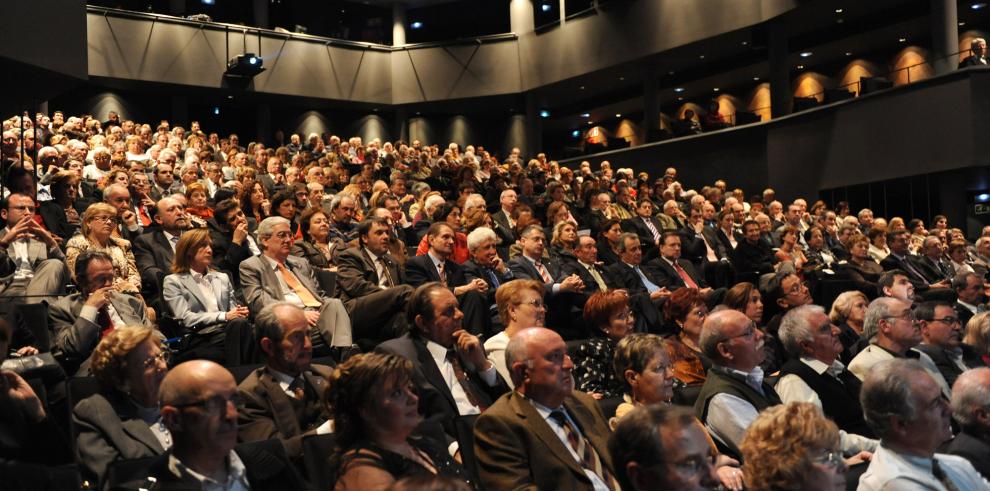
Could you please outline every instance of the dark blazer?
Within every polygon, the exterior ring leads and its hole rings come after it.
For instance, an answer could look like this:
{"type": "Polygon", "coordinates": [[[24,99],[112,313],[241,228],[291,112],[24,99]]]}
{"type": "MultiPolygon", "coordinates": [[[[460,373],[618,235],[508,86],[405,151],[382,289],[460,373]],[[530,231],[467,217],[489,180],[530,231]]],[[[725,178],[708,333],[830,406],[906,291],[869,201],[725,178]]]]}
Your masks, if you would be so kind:
{"type": "MultiPolygon", "coordinates": [[[[658,286],[665,287],[672,291],[686,286],[685,282],[673,267],[665,258],[661,257],[649,262],[646,266],[662,284],[658,282],[658,286]]],[[[677,264],[680,265],[699,288],[703,288],[707,287],[702,274],[699,273],[691,262],[684,259],[677,258],[677,264]]]]}
{"type": "MultiPolygon", "coordinates": [[[[475,426],[475,453],[478,463],[480,479],[488,489],[572,490],[592,490],[593,486],[580,464],[529,401],[516,392],[510,392],[502,397],[477,419],[475,426]]],[[[614,475],[614,469],[607,446],[609,431],[602,411],[594,399],[582,392],[574,391],[565,400],[563,404],[571,418],[577,422],[583,435],[601,458],[608,471],[614,475]]]]}
{"type": "Polygon", "coordinates": [[[79,231],[79,226],[70,224],[68,221],[64,208],[55,201],[51,200],[42,202],[39,207],[38,212],[41,216],[45,226],[51,233],[63,239],[63,244],[79,231]]]}
{"type": "Polygon", "coordinates": [[[733,256],[733,265],[735,270],[740,273],[749,273],[756,272],[760,274],[768,273],[773,271],[773,265],[775,261],[775,257],[768,244],[762,241],[758,241],[756,245],[752,245],[745,240],[741,240],[734,251],[733,256]]]}
{"type": "Polygon", "coordinates": [[[880,263],[884,271],[889,271],[895,269],[899,269],[905,272],[909,281],[911,282],[917,292],[925,291],[930,288],[930,281],[924,276],[925,272],[919,267],[917,262],[912,259],[910,255],[905,256],[904,260],[899,259],[892,253],[884,258],[880,263]],[[913,269],[905,265],[905,261],[909,262],[913,269]],[[920,275],[915,273],[916,270],[920,275]]]}
{"type": "MultiPolygon", "coordinates": [[[[933,361],[950,388],[956,380],[963,371],[953,362],[946,351],[940,347],[922,343],[915,346],[915,349],[928,355],[933,361]]],[[[985,366],[980,356],[975,352],[973,348],[965,344],[961,344],[962,354],[962,363],[969,368],[975,368],[985,366]]]]}
{"type": "Polygon", "coordinates": [[[79,461],[85,472],[101,481],[105,478],[106,469],[113,461],[151,457],[163,454],[165,450],[150,429],[147,423],[138,417],[137,408],[125,395],[116,391],[111,391],[93,395],[78,402],[73,410],[72,419],[77,432],[76,443],[79,461]]]}
{"type": "Polygon", "coordinates": [[[958,303],[954,303],[954,308],[956,312],[960,322],[960,324],[964,329],[968,322],[975,314],[968,308],[958,303]]]}
{"type": "MultiPolygon", "coordinates": [[[[364,248],[351,247],[341,252],[338,257],[337,284],[337,294],[343,302],[358,298],[380,291],[379,283],[380,279],[370,256],[364,248]]],[[[385,254],[384,261],[395,286],[407,283],[404,271],[397,262],[390,254],[385,254]]],[[[454,261],[447,261],[448,265],[454,261]]]]}
{"type": "MultiPolygon", "coordinates": [[[[972,55],[967,57],[960,62],[958,66],[959,69],[974,66],[987,66],[987,63],[984,62],[985,59],[982,60],[978,57],[972,55]]],[[[987,475],[985,472],[984,474],[986,477],[987,475]]]]}
{"type": "Polygon", "coordinates": [[[599,239],[597,243],[598,255],[598,259],[607,266],[617,263],[622,259],[613,251],[608,243],[606,239],[599,239]]]}
{"type": "MultiPolygon", "coordinates": [[[[544,284],[544,280],[535,266],[528,258],[521,254],[509,262],[508,266],[515,278],[532,279],[544,284]]],[[[552,259],[545,258],[540,261],[544,266],[554,280],[554,284],[561,276],[560,265],[552,259]]],[[[553,283],[545,284],[545,297],[548,298],[553,294],[553,283]]]]}
{"type": "MultiPolygon", "coordinates": [[[[657,249],[656,241],[652,232],[644,222],[644,218],[637,215],[635,217],[623,220],[620,225],[623,231],[637,234],[640,238],[644,248],[648,248],[657,249]]],[[[660,235],[664,233],[665,229],[655,217],[647,218],[654,226],[660,235]]]]}
{"type": "MultiPolygon", "coordinates": [[[[423,255],[410,257],[405,264],[405,282],[412,286],[417,287],[428,282],[440,282],[439,273],[433,263],[432,258],[427,254],[423,255]]],[[[467,279],[465,275],[463,266],[455,262],[451,259],[447,259],[444,263],[447,288],[451,289],[467,284],[467,279]]]]}
{"type": "Polygon", "coordinates": [[[946,450],[947,453],[959,456],[966,458],[985,479],[990,479],[990,443],[986,442],[965,429],[963,429],[949,444],[946,450]]]}
{"type": "Polygon", "coordinates": [[[240,285],[239,272],[239,264],[253,255],[247,244],[247,238],[243,243],[239,245],[232,242],[232,231],[221,227],[215,220],[212,219],[208,221],[211,239],[211,247],[213,254],[213,266],[222,271],[227,273],[234,285],[240,285]]]}
{"type": "Polygon", "coordinates": [[[944,267],[940,260],[933,260],[924,255],[908,259],[913,261],[913,264],[917,267],[930,283],[935,283],[944,279],[952,277],[951,276],[948,271],[943,272],[942,268],[944,267]]]}
{"type": "MultiPolygon", "coordinates": [[[[309,242],[304,240],[297,240],[293,245],[290,253],[295,256],[306,260],[315,268],[328,268],[333,265],[328,261],[324,255],[316,246],[309,242]]],[[[338,246],[335,242],[331,241],[329,245],[333,248],[330,255],[335,255],[338,246]]]]}
{"type": "MultiPolygon", "coordinates": [[[[649,293],[638,274],[630,266],[621,261],[606,268],[614,280],[618,283],[619,287],[626,289],[630,295],[645,293],[649,293]]],[[[655,277],[654,273],[641,265],[640,269],[650,281],[658,286],[661,286],[659,278],[655,277]]]]}
{"type": "Polygon", "coordinates": [[[142,294],[148,298],[161,296],[162,284],[165,276],[171,273],[171,267],[174,261],[174,252],[162,230],[158,229],[142,234],[134,239],[132,249],[141,278],[142,288],[142,294]]]}
{"type": "Polygon", "coordinates": [[[508,218],[503,210],[500,210],[492,215],[493,224],[495,225],[494,230],[497,236],[502,242],[498,245],[507,249],[507,248],[517,240],[515,233],[509,223],[508,218]]]}
{"type": "MultiPolygon", "coordinates": [[[[250,442],[277,438],[281,440],[286,449],[287,456],[294,457],[302,456],[302,440],[304,436],[315,433],[316,427],[308,428],[302,427],[289,396],[281,388],[278,381],[269,371],[266,365],[255,370],[238,385],[238,392],[243,400],[243,405],[238,408],[238,440],[244,442],[250,442]]],[[[319,402],[316,407],[320,415],[306,414],[306,419],[313,418],[320,420],[320,424],[331,417],[322,408],[322,399],[327,386],[327,380],[333,369],[328,366],[315,364],[302,374],[313,395],[312,402],[319,402]]]]}
{"type": "MultiPolygon", "coordinates": [[[[728,237],[720,227],[716,229],[713,229],[713,233],[717,240],[722,246],[724,250],[731,254],[734,249],[728,237]]],[[[733,237],[737,243],[737,248],[742,243],[746,241],[739,232],[733,229],[733,237]]]]}
{"type": "MultiPolygon", "coordinates": [[[[439,422],[449,436],[457,436],[455,420],[459,415],[455,401],[433,357],[427,348],[425,339],[415,333],[407,333],[401,337],[387,341],[376,347],[375,351],[402,356],[412,362],[413,366],[412,382],[419,397],[419,411],[425,418],[439,422]]],[[[469,382],[476,388],[473,392],[482,398],[481,404],[489,406],[503,394],[510,390],[500,374],[496,376],[496,385],[490,386],[475,372],[471,371],[465,366],[469,382]]]]}
{"type": "Polygon", "coordinates": [[[511,270],[507,268],[504,274],[490,268],[479,265],[471,258],[461,265],[464,269],[465,275],[468,281],[479,278],[485,281],[488,286],[488,292],[486,297],[493,306],[495,292],[499,286],[515,279],[511,270]],[[493,282],[493,275],[497,284],[493,282]]]}
{"type": "MultiPolygon", "coordinates": [[[[730,259],[732,250],[731,245],[719,239],[715,229],[705,226],[702,230],[702,234],[705,240],[714,250],[719,259],[730,259]]],[[[707,254],[707,248],[702,253],[704,258],[707,254]]]]}
{"type": "MultiPolygon", "coordinates": [[[[68,374],[74,374],[82,362],[88,359],[101,337],[101,329],[99,325],[80,316],[85,301],[79,292],[61,298],[51,305],[48,312],[49,328],[54,332],[53,343],[53,350],[68,374]]],[[[145,304],[137,297],[113,291],[110,296],[110,302],[125,324],[142,325],[153,327],[147,318],[145,304]]]]}
{"type": "MultiPolygon", "coordinates": [[[[281,444],[276,439],[262,442],[254,442],[237,446],[234,450],[245,466],[248,483],[252,491],[276,491],[306,489],[306,484],[289,461],[281,444]]],[[[202,489],[199,481],[185,473],[175,474],[169,468],[169,458],[172,452],[168,452],[152,462],[148,470],[149,477],[154,477],[157,481],[154,489],[164,491],[190,491],[202,489]]],[[[130,482],[123,489],[135,489],[147,486],[142,482],[132,486],[130,482]]]]}
{"type": "MultiPolygon", "coordinates": [[[[587,299],[592,294],[600,290],[599,286],[587,268],[576,260],[563,263],[561,270],[561,276],[565,277],[574,274],[578,275],[584,284],[584,289],[581,294],[587,299]]],[[[595,267],[607,287],[611,289],[622,287],[607,268],[601,265],[595,265],[595,267]]]]}

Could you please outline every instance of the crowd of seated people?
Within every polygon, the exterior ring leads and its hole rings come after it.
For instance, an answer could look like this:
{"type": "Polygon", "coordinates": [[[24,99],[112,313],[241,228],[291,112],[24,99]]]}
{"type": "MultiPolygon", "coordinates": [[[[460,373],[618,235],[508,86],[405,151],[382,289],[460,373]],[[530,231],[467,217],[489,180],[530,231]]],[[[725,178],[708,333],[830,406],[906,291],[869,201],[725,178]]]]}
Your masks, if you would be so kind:
{"type": "Polygon", "coordinates": [[[3,121],[0,281],[0,433],[0,482],[16,482],[32,469],[65,469],[94,489],[148,487],[151,477],[161,489],[410,489],[430,482],[453,489],[823,489],[858,482],[863,489],[985,489],[990,448],[990,319],[990,225],[975,239],[936,215],[929,230],[919,218],[875,217],[871,210],[797,198],[782,203],[771,188],[750,196],[720,180],[695,190],[683,187],[673,166],[656,178],[603,162],[567,168],[541,154],[529,160],[516,149],[502,156],[482,147],[307,135],[273,147],[163,121],[154,126],[114,117],[107,121],[58,113],[3,121]]]}

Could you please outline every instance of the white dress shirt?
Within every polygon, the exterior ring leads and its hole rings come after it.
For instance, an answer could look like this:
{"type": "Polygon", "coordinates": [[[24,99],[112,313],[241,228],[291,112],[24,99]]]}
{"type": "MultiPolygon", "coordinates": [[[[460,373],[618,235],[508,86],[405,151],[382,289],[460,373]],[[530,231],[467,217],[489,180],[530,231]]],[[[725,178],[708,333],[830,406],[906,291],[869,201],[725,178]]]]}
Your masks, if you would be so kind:
{"type": "Polygon", "coordinates": [[[168,469],[177,477],[181,477],[184,473],[189,475],[200,483],[202,491],[250,491],[250,486],[247,476],[245,466],[234,450],[230,450],[223,476],[206,476],[197,472],[186,466],[173,454],[169,454],[168,469]]]}
{"type": "Polygon", "coordinates": [[[368,248],[363,248],[371,260],[375,268],[378,279],[378,286],[383,289],[389,288],[388,287],[387,277],[385,271],[385,267],[380,257],[376,255],[368,248]]]}
{"type": "MultiPolygon", "coordinates": [[[[566,432],[561,424],[556,419],[549,417],[554,410],[526,397],[525,400],[529,401],[560,440],[563,445],[575,459],[592,483],[596,491],[610,491],[608,485],[592,470],[583,467],[583,459],[569,443],[566,432]]],[[[564,407],[556,408],[562,411],[566,416],[575,431],[580,432],[580,427],[564,407]]]]}
{"type": "MultiPolygon", "coordinates": [[[[471,403],[464,388],[457,379],[452,363],[447,358],[448,349],[437,343],[427,340],[426,346],[436,364],[439,371],[443,377],[448,389],[453,397],[460,415],[480,414],[480,409],[471,403]]],[[[481,370],[477,372],[485,383],[493,387],[497,380],[497,373],[493,364],[486,370],[481,370]]],[[[462,361],[462,367],[467,374],[468,368],[462,361]]]]}
{"type": "MultiPolygon", "coordinates": [[[[705,425],[712,437],[732,446],[738,449],[745,432],[758,415],[757,409],[747,400],[728,393],[720,393],[713,396],[709,404],[705,425]]],[[[745,378],[747,384],[758,392],[763,393],[762,383],[764,374],[761,368],[757,366],[749,373],[723,367],[732,374],[745,378]]]]}
{"type": "MultiPolygon", "coordinates": [[[[812,403],[822,411],[822,403],[818,394],[797,375],[793,374],[787,374],[780,378],[777,384],[774,388],[784,403],[797,402],[805,402],[812,403]]],[[[853,455],[863,450],[874,451],[879,441],[855,434],[850,434],[840,429],[840,445],[845,455],[853,455]]],[[[799,360],[819,374],[829,373],[829,375],[837,379],[846,367],[839,361],[835,359],[831,365],[827,365],[819,360],[802,356],[799,360]]]]}
{"type": "MultiPolygon", "coordinates": [[[[932,473],[932,459],[898,453],[881,444],[873,455],[868,468],[860,478],[858,491],[910,490],[915,491],[946,491],[945,487],[932,473]]],[[[959,491],[990,490],[990,485],[980,475],[968,460],[959,456],[936,453],[933,457],[939,461],[939,466],[959,491]]]]}
{"type": "Polygon", "coordinates": [[[209,271],[204,275],[190,269],[190,275],[199,288],[202,295],[207,305],[205,305],[207,312],[220,312],[220,309],[217,297],[213,287],[213,283],[214,278],[209,271]]]}
{"type": "MultiPolygon", "coordinates": [[[[269,264],[277,280],[285,302],[288,302],[300,308],[305,309],[306,306],[296,292],[292,288],[288,286],[283,277],[278,264],[275,260],[267,256],[263,255],[262,256],[269,264]]],[[[286,266],[290,273],[294,275],[295,273],[286,266]]],[[[296,276],[298,282],[298,276],[296,276]]]]}

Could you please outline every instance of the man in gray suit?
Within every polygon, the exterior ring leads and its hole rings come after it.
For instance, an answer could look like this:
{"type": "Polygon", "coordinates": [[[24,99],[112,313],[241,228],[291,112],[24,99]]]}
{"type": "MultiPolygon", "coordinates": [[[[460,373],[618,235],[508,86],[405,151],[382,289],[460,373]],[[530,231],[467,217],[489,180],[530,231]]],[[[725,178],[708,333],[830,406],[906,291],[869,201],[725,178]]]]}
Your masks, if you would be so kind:
{"type": "Polygon", "coordinates": [[[245,260],[240,264],[240,281],[249,310],[256,316],[265,306],[277,302],[287,302],[302,309],[310,327],[314,353],[318,356],[331,355],[331,348],[348,348],[352,346],[352,328],[350,319],[343,304],[338,298],[329,298],[318,284],[311,266],[303,259],[289,255],[294,241],[289,221],[281,217],[276,216],[267,218],[260,223],[257,230],[258,243],[263,253],[245,260]]]}
{"type": "Polygon", "coordinates": [[[0,209],[0,218],[7,224],[0,232],[0,297],[24,297],[10,299],[14,301],[22,300],[26,303],[37,303],[43,300],[54,301],[54,296],[63,292],[69,277],[64,255],[53,236],[32,219],[36,210],[34,200],[29,196],[15,192],[7,198],[0,209]]]}
{"type": "Polygon", "coordinates": [[[114,276],[112,258],[104,252],[90,250],[79,254],[75,266],[75,274],[80,292],[61,298],[49,307],[49,324],[54,332],[53,351],[68,375],[89,375],[89,357],[103,335],[120,326],[131,325],[144,325],[153,327],[147,317],[145,303],[139,298],[115,291],[112,286],[114,276]]]}

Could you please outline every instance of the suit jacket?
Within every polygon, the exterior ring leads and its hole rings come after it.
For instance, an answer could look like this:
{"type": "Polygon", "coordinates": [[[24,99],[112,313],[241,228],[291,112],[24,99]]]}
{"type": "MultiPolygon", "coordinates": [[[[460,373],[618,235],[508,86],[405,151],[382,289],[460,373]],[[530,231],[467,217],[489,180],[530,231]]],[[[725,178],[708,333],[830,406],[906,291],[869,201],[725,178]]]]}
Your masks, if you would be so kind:
{"type": "Polygon", "coordinates": [[[941,260],[933,260],[926,256],[920,256],[913,259],[915,266],[925,275],[927,280],[932,284],[947,278],[951,279],[952,275],[948,268],[945,267],[941,260]],[[943,273],[943,267],[945,270],[943,273]]]}
{"type": "Polygon", "coordinates": [[[500,210],[492,215],[493,224],[495,224],[494,230],[496,234],[501,240],[501,246],[507,247],[515,242],[517,238],[512,228],[509,224],[508,218],[503,210],[500,210]]]}
{"type": "Polygon", "coordinates": [[[493,306],[495,292],[499,286],[515,279],[511,269],[506,268],[505,274],[500,273],[496,270],[477,264],[472,258],[462,264],[467,281],[479,278],[485,281],[488,286],[488,292],[485,297],[493,306]],[[492,276],[493,274],[497,283],[493,283],[492,276]]]}
{"type": "Polygon", "coordinates": [[[990,444],[964,428],[949,444],[946,450],[947,453],[963,457],[967,459],[982,476],[986,479],[990,478],[990,444]]]}
{"type": "MultiPolygon", "coordinates": [[[[618,283],[619,287],[626,289],[630,295],[646,293],[649,293],[641,278],[634,270],[634,269],[625,263],[621,261],[612,265],[607,268],[610,274],[618,283]]],[[[660,287],[660,279],[655,276],[653,272],[641,265],[640,269],[649,280],[660,287]]]]}
{"type": "Polygon", "coordinates": [[[207,310],[207,302],[200,287],[195,281],[191,273],[172,274],[165,277],[162,295],[172,315],[182,323],[185,328],[195,329],[220,322],[226,322],[226,313],[234,308],[235,303],[233,286],[225,273],[217,271],[208,271],[206,277],[212,287],[218,310],[214,311],[207,310]]]}
{"type": "MultiPolygon", "coordinates": [[[[27,249],[29,262],[32,269],[37,268],[43,260],[54,259],[65,262],[66,256],[57,245],[50,248],[40,241],[32,237],[28,239],[28,245],[27,249]]],[[[13,250],[13,244],[6,247],[0,246],[0,292],[11,282],[17,269],[17,265],[12,258],[13,250]]],[[[9,228],[3,227],[0,231],[0,237],[5,236],[9,228]]]]}
{"type": "MultiPolygon", "coordinates": [[[[475,453],[479,469],[480,480],[488,489],[541,490],[592,490],[593,486],[580,464],[546,421],[529,401],[514,391],[503,396],[477,419],[475,426],[475,453]]],[[[574,391],[562,403],[571,418],[579,425],[582,434],[599,455],[608,471],[614,475],[614,469],[607,445],[609,433],[605,418],[596,401],[583,392],[574,391]]]]}
{"type": "Polygon", "coordinates": [[[221,228],[215,220],[212,219],[208,221],[211,239],[211,248],[213,252],[213,266],[218,269],[227,273],[230,278],[235,285],[240,285],[239,274],[239,264],[253,255],[247,243],[247,238],[243,243],[239,245],[232,242],[232,231],[221,228]]]}
{"type": "MultiPolygon", "coordinates": [[[[364,248],[353,247],[342,251],[338,257],[337,282],[337,293],[343,302],[362,297],[382,290],[379,286],[380,279],[377,273],[377,269],[370,256],[364,248]]],[[[383,259],[395,286],[408,283],[403,269],[390,254],[386,254],[383,259]]],[[[452,260],[447,262],[448,265],[453,264],[452,260]]]]}
{"type": "MultiPolygon", "coordinates": [[[[565,277],[574,274],[578,275],[581,279],[585,287],[581,294],[588,299],[592,294],[600,290],[599,286],[587,268],[578,261],[566,261],[561,267],[561,276],[565,277]]],[[[597,270],[603,281],[609,289],[622,288],[619,282],[608,269],[601,265],[595,265],[595,269],[597,270]]]]}
{"type": "MultiPolygon", "coordinates": [[[[257,314],[267,305],[285,300],[275,271],[263,254],[244,260],[240,265],[240,277],[242,290],[248,307],[253,314],[257,314]]],[[[302,286],[309,290],[317,300],[325,300],[326,296],[316,279],[313,271],[306,260],[289,255],[286,259],[285,265],[297,278],[302,286]]]]}
{"type": "Polygon", "coordinates": [[[132,250],[141,276],[142,288],[145,297],[156,297],[162,293],[162,282],[165,276],[171,272],[171,267],[174,260],[174,252],[162,230],[157,229],[151,232],[145,233],[135,238],[133,242],[132,250]]]}
{"type": "MultiPolygon", "coordinates": [[[[713,248],[718,258],[721,259],[725,258],[727,259],[731,258],[732,247],[729,243],[721,241],[715,229],[705,226],[702,230],[703,237],[709,246],[713,248]]],[[[704,258],[707,254],[706,247],[702,253],[704,258]]]]}
{"type": "MultiPolygon", "coordinates": [[[[417,287],[428,282],[440,282],[440,277],[431,257],[427,253],[426,255],[410,257],[406,262],[405,267],[405,282],[410,285],[417,287]]],[[[448,258],[444,263],[447,288],[452,289],[457,286],[461,286],[467,284],[467,279],[465,275],[463,266],[448,258]]]]}
{"type": "MultiPolygon", "coordinates": [[[[657,246],[657,242],[654,237],[652,232],[646,224],[643,217],[637,216],[621,221],[621,227],[623,231],[637,234],[640,237],[643,247],[647,249],[651,248],[656,250],[657,246]]],[[[664,226],[654,217],[647,218],[654,226],[661,237],[665,230],[664,226]]]]}
{"type": "Polygon", "coordinates": [[[773,271],[773,265],[775,258],[770,249],[769,245],[762,241],[758,241],[756,245],[752,245],[745,240],[741,240],[733,252],[733,265],[735,270],[740,273],[747,273],[756,272],[760,274],[768,273],[773,271]]]}
{"type": "MultiPolygon", "coordinates": [[[[101,337],[101,326],[80,316],[85,301],[80,292],[60,298],[48,308],[49,327],[54,331],[53,342],[53,349],[68,374],[75,373],[83,361],[88,359],[101,337]]],[[[113,291],[110,296],[110,302],[126,325],[142,325],[153,327],[146,315],[145,304],[137,297],[113,291]]]]}
{"type": "MultiPolygon", "coordinates": [[[[310,242],[303,240],[297,240],[293,245],[290,253],[295,256],[307,260],[314,268],[328,268],[333,265],[317,247],[310,242]]],[[[339,247],[343,247],[341,243],[330,241],[331,257],[340,251],[339,247]]]]}
{"type": "Polygon", "coordinates": [[[960,325],[965,329],[965,327],[974,314],[970,309],[957,302],[954,304],[954,308],[960,321],[960,325]]]}
{"type": "Polygon", "coordinates": [[[79,226],[70,224],[68,221],[64,208],[53,200],[41,202],[38,212],[41,216],[45,226],[52,234],[62,238],[64,243],[79,231],[79,226]]]}
{"type": "MultiPolygon", "coordinates": [[[[427,419],[436,421],[441,424],[448,435],[457,436],[455,420],[459,415],[455,400],[433,357],[427,348],[425,339],[415,333],[407,333],[401,337],[387,341],[375,348],[377,352],[399,355],[411,361],[413,365],[412,381],[419,397],[419,411],[427,419]]],[[[495,386],[490,386],[475,372],[471,371],[465,366],[469,383],[475,387],[474,393],[481,398],[480,403],[488,407],[503,394],[509,391],[508,385],[497,373],[495,386]]]]}
{"type": "Polygon", "coordinates": [[[960,62],[958,66],[959,69],[974,66],[987,66],[986,59],[981,59],[978,57],[972,55],[967,57],[960,62]]]}
{"type": "MultiPolygon", "coordinates": [[[[934,363],[938,370],[942,375],[949,387],[953,385],[958,377],[963,372],[950,357],[946,351],[940,347],[922,343],[913,348],[928,355],[934,363]]],[[[985,366],[980,357],[973,348],[961,343],[960,348],[962,351],[962,364],[968,368],[975,368],[985,366]]]]}
{"type": "MultiPolygon", "coordinates": [[[[685,282],[673,267],[665,258],[661,257],[649,262],[646,266],[662,284],[658,282],[658,286],[665,287],[672,291],[687,286],[685,282]]],[[[678,258],[676,261],[699,288],[703,288],[707,287],[703,276],[698,272],[690,261],[678,258]]]]}
{"type": "Polygon", "coordinates": [[[532,262],[521,253],[519,256],[509,261],[508,266],[515,278],[522,279],[532,279],[544,284],[545,292],[545,297],[548,298],[553,294],[553,285],[561,276],[561,272],[560,265],[554,260],[545,258],[540,261],[553,279],[553,283],[545,284],[542,276],[532,262]]]}
{"type": "MultiPolygon", "coordinates": [[[[302,427],[293,407],[293,403],[266,366],[255,370],[239,384],[238,391],[243,400],[243,406],[238,408],[239,440],[247,442],[277,438],[282,441],[290,458],[302,455],[302,440],[304,436],[315,433],[315,427],[309,428],[302,427]]],[[[328,366],[315,364],[301,374],[313,392],[315,401],[321,401],[327,388],[327,380],[333,369],[328,366]]],[[[319,404],[321,423],[332,417],[319,404]]],[[[317,415],[306,415],[310,417],[317,415]]]]}
{"type": "Polygon", "coordinates": [[[908,279],[914,287],[916,292],[927,291],[930,287],[930,281],[924,276],[925,274],[918,266],[917,262],[913,260],[910,256],[906,256],[903,260],[898,258],[892,253],[884,258],[880,263],[884,271],[889,271],[895,269],[900,269],[906,273],[908,279]],[[905,262],[909,262],[910,266],[905,265],[905,262]],[[914,273],[918,270],[918,274],[914,273]]]}
{"type": "Polygon", "coordinates": [[[93,395],[78,402],[73,410],[72,419],[77,432],[76,445],[79,461],[88,474],[102,482],[109,465],[116,460],[134,459],[157,456],[162,454],[166,451],[150,429],[147,423],[138,417],[136,406],[122,392],[110,391],[93,395]]]}
{"type": "MultiPolygon", "coordinates": [[[[255,442],[239,445],[233,450],[244,464],[247,480],[252,491],[277,491],[306,489],[306,485],[287,457],[281,443],[271,440],[261,442],[255,442]]],[[[148,469],[148,475],[155,478],[157,482],[153,489],[164,491],[198,491],[202,489],[201,483],[185,471],[173,472],[169,467],[171,452],[167,452],[152,462],[148,469]]],[[[139,482],[124,484],[123,489],[147,488],[146,479],[139,482]]]]}

